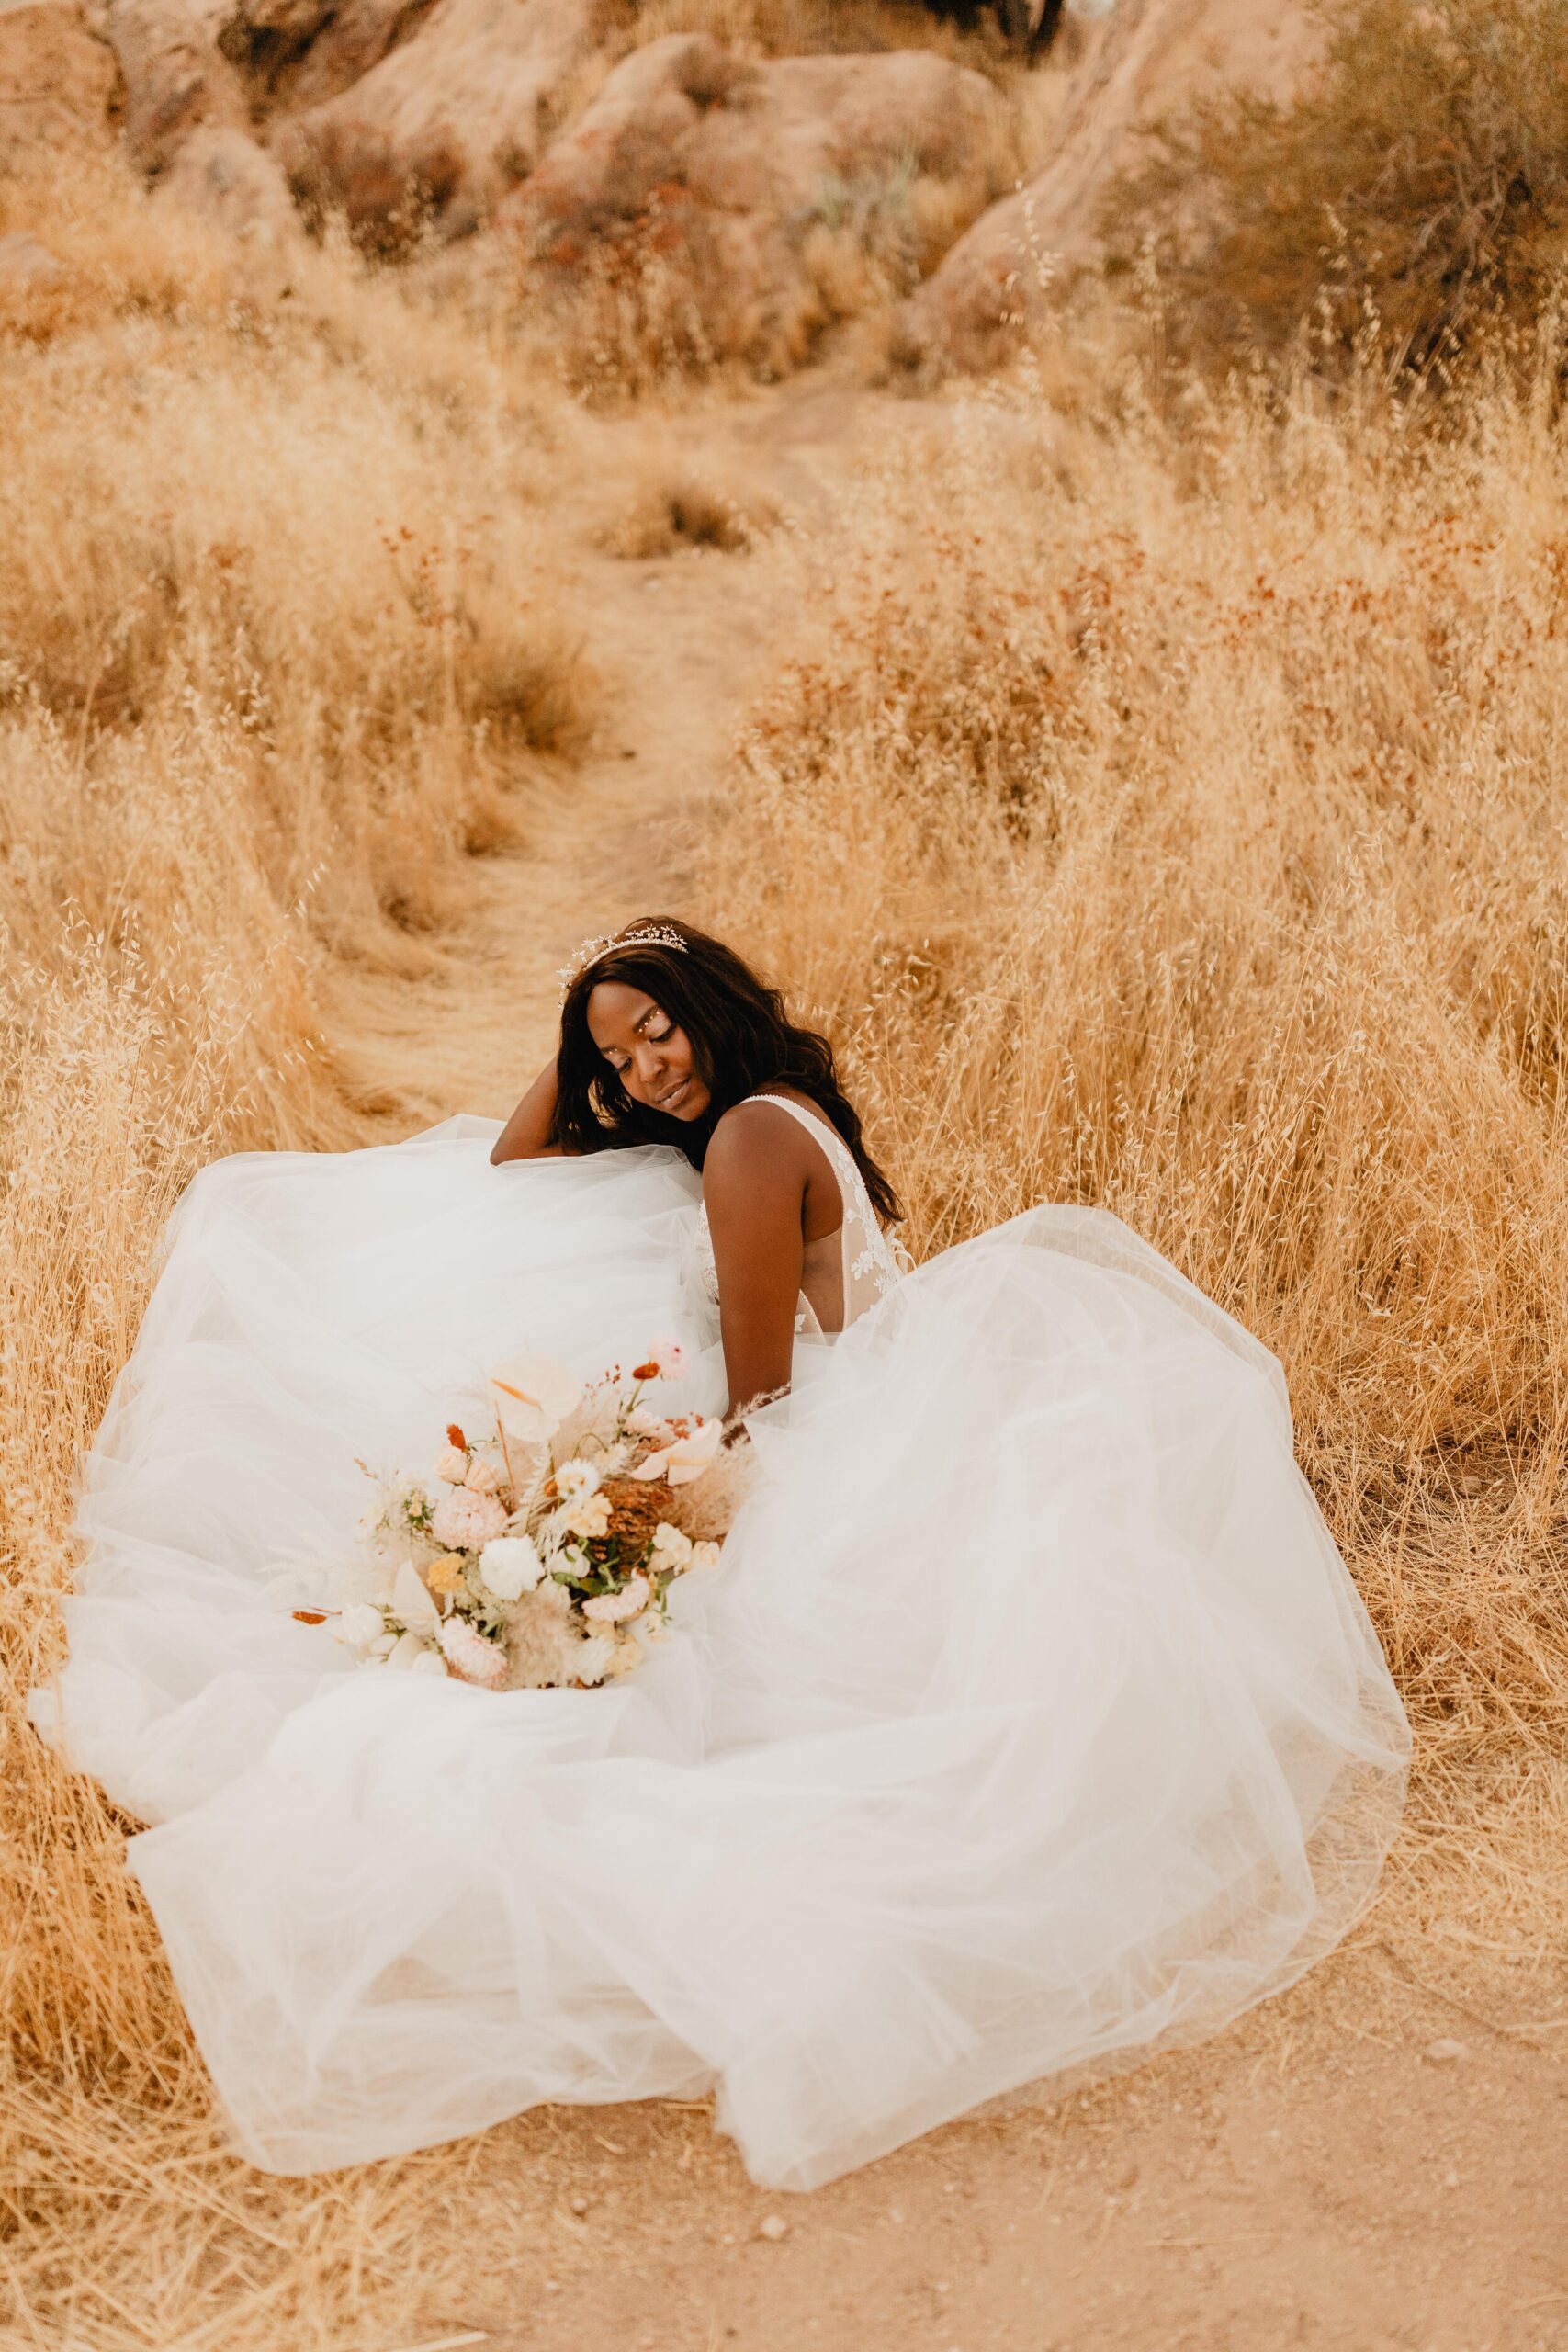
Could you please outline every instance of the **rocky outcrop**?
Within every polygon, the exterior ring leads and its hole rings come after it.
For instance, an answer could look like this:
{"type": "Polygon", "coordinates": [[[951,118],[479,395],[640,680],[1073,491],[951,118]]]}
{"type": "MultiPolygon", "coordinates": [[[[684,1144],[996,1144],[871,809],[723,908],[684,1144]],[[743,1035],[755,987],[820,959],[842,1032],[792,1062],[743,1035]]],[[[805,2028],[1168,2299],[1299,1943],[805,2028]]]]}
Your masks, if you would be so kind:
{"type": "Polygon", "coordinates": [[[276,82],[290,108],[299,111],[322,105],[349,89],[416,32],[431,13],[433,0],[346,0],[332,10],[321,29],[297,61],[291,59],[276,82]]]}
{"type": "Polygon", "coordinates": [[[588,0],[439,0],[417,31],[340,96],[291,118],[273,142],[297,195],[309,209],[341,208],[357,239],[367,244],[395,246],[417,219],[428,218],[448,237],[478,227],[539,160],[551,123],[550,104],[566,77],[587,51],[592,27],[588,0]]]}
{"type": "Polygon", "coordinates": [[[1045,285],[1097,254],[1102,202],[1113,180],[1145,153],[1149,129],[1198,95],[1229,82],[1283,96],[1311,62],[1323,33],[1308,0],[1281,0],[1265,8],[1256,0],[1117,0],[1078,65],[1059,127],[1053,159],[1021,190],[983,215],[905,310],[904,331],[908,355],[974,368],[995,356],[1010,323],[1036,304],[1045,285]]]}
{"type": "Polygon", "coordinates": [[[15,232],[0,236],[0,290],[21,288],[30,290],[62,284],[68,274],[63,264],[36,237],[28,232],[15,232]]]}
{"type": "Polygon", "coordinates": [[[501,213],[497,226],[512,238],[529,288],[565,302],[592,286],[666,284],[671,319],[683,303],[713,347],[771,369],[800,356],[800,340],[834,310],[826,277],[855,251],[909,282],[928,261],[931,238],[945,239],[992,194],[1004,142],[999,102],[987,80],[927,51],[742,62],[707,35],[676,33],[632,52],[501,213]]]}
{"type": "Polygon", "coordinates": [[[299,231],[299,221],[282,170],[252,139],[235,129],[199,127],[184,138],[158,185],[158,201],[176,204],[214,224],[239,243],[265,249],[281,249],[299,231]]]}
{"type": "Polygon", "coordinates": [[[120,67],[124,88],[123,136],[131,156],[146,171],[156,174],[169,164],[183,139],[198,127],[247,130],[250,111],[238,75],[217,44],[220,11],[204,10],[192,0],[108,0],[106,27],[120,67]]]}
{"type": "Polygon", "coordinates": [[[430,13],[434,0],[232,0],[232,9],[220,37],[220,47],[266,109],[297,112],[328,102],[351,87],[415,31],[430,13]]]}
{"type": "Polygon", "coordinates": [[[0,177],[12,178],[36,168],[47,168],[85,145],[107,148],[110,140],[108,113],[118,77],[113,52],[89,28],[81,8],[67,0],[30,0],[30,5],[0,8],[0,177]]]}

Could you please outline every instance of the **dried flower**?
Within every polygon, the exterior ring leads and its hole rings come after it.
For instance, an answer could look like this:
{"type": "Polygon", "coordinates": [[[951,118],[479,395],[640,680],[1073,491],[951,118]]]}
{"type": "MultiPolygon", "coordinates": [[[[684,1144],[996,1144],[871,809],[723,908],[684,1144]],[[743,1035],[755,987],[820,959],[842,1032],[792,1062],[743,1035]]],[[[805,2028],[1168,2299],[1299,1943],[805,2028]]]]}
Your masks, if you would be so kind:
{"type": "Polygon", "coordinates": [[[641,1611],[652,1596],[652,1588],[645,1575],[636,1574],[619,1590],[592,1597],[582,1603],[582,1614],[585,1619],[596,1624],[617,1624],[634,1617],[641,1611]]]}
{"type": "Polygon", "coordinates": [[[429,1645],[421,1635],[412,1632],[405,1632],[398,1639],[385,1659],[386,1666],[392,1670],[406,1671],[415,1668],[423,1657],[430,1654],[429,1645]]]}
{"type": "Polygon", "coordinates": [[[655,1573],[682,1573],[692,1563],[694,1548],[692,1540],[680,1529],[662,1520],[655,1528],[649,1566],[655,1573]]]}
{"type": "Polygon", "coordinates": [[[539,1584],[544,1567],[533,1540],[525,1534],[502,1534],[485,1544],[479,1556],[481,1578],[488,1590],[502,1601],[512,1602],[539,1584]]]}
{"type": "Polygon", "coordinates": [[[466,1589],[463,1572],[464,1562],[458,1555],[446,1552],[428,1565],[423,1571],[424,1580],[429,1590],[437,1597],[453,1595],[466,1589]]]}
{"type": "Polygon", "coordinates": [[[461,1427],[454,1422],[446,1426],[446,1434],[449,1445],[457,1450],[468,1452],[468,1441],[461,1427]]]}
{"type": "Polygon", "coordinates": [[[591,1495],[597,1491],[601,1483],[601,1472],[596,1465],[575,1456],[562,1463],[554,1473],[554,1483],[558,1494],[564,1502],[591,1495]]]}
{"type": "Polygon", "coordinates": [[[461,1487],[448,1490],[436,1504],[431,1518],[431,1532],[436,1542],[451,1550],[478,1551],[487,1542],[504,1532],[507,1514],[494,1496],[480,1495],[461,1487]]]}
{"type": "Polygon", "coordinates": [[[602,1681],[608,1671],[616,1645],[607,1637],[594,1636],[577,1645],[570,1657],[574,1678],[577,1681],[592,1686],[602,1681]]]}
{"type": "Polygon", "coordinates": [[[333,1637],[348,1648],[364,1654],[386,1631],[382,1610],[367,1603],[350,1605],[338,1613],[332,1625],[333,1637]]]}
{"type": "Polygon", "coordinates": [[[610,1506],[608,1498],[602,1493],[592,1493],[577,1502],[562,1521],[566,1532],[582,1541],[601,1540],[608,1533],[610,1523],[610,1506]]]}
{"type": "Polygon", "coordinates": [[[495,1465],[481,1456],[476,1455],[468,1462],[463,1484],[470,1491],[483,1495],[497,1494],[504,1484],[504,1476],[495,1465]]]}
{"type": "Polygon", "coordinates": [[[546,1442],[581,1399],[581,1385],[567,1367],[544,1355],[525,1355],[498,1367],[490,1374],[499,1422],[504,1434],[528,1445],[546,1442]]]}
{"type": "Polygon", "coordinates": [[[502,1649],[481,1635],[468,1619],[457,1614],[443,1620],[437,1637],[442,1653],[452,1671],[462,1680],[483,1687],[496,1687],[504,1679],[507,1660],[502,1649]]]}
{"type": "Polygon", "coordinates": [[[639,1404],[627,1414],[625,1426],[630,1435],[664,1445],[671,1442],[675,1433],[671,1423],[639,1404]]]}
{"type": "Polygon", "coordinates": [[[671,1487],[687,1484],[700,1477],[716,1457],[723,1437],[722,1423],[716,1419],[697,1421],[686,1434],[679,1434],[667,1445],[649,1455],[628,1474],[638,1480],[649,1480],[663,1476],[671,1487]]]}

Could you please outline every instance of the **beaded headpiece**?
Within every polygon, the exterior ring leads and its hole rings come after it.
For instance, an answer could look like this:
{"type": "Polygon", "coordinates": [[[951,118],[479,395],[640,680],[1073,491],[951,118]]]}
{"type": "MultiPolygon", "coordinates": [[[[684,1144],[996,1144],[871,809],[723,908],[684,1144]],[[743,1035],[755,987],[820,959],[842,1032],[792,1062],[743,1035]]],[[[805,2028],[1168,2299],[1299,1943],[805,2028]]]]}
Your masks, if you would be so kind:
{"type": "Polygon", "coordinates": [[[614,936],[593,936],[583,941],[568,965],[557,973],[561,984],[561,1001],[584,971],[613,951],[631,947],[661,947],[685,953],[688,943],[668,925],[646,924],[634,926],[614,936]]]}

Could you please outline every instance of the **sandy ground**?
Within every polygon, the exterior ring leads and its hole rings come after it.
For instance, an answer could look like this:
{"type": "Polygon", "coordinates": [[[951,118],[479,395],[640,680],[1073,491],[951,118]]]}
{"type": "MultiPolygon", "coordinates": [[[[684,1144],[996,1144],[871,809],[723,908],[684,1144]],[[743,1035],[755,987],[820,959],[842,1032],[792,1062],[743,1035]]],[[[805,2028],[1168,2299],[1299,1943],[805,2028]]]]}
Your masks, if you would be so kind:
{"type": "MultiPolygon", "coordinates": [[[[468,2143],[461,2172],[502,2218],[476,2255],[472,2294],[433,2315],[420,2349],[486,2344],[500,2352],[1269,2352],[1303,2346],[1344,2352],[1523,2352],[1568,2346],[1568,1955],[1529,1957],[1481,1939],[1409,1893],[1388,1899],[1334,1962],[1205,2048],[1031,2112],[959,2122],[804,2199],[758,2190],[700,2107],[542,2110],[468,2143]]],[[[480,865],[472,934],[423,979],[363,977],[338,988],[333,1045],[346,1077],[400,1134],[460,1107],[503,1115],[550,1048],[558,968],[580,939],[644,911],[680,911],[690,841],[721,780],[731,731],[786,619],[767,563],[705,551],[628,563],[584,551],[573,589],[602,651],[608,699],[601,739],[578,768],[542,784],[529,854],[480,865]]],[[[701,427],[803,510],[853,470],[881,404],[807,390],[701,427]]],[[[434,2165],[431,2230],[445,2226],[434,2165]]]]}

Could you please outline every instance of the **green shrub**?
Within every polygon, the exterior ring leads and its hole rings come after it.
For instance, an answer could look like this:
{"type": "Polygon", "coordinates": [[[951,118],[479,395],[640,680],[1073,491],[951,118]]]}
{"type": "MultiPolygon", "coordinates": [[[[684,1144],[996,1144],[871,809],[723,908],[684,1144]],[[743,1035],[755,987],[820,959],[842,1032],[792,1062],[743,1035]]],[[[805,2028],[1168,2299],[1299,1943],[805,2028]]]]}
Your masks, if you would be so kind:
{"type": "Polygon", "coordinates": [[[1112,269],[1133,267],[1151,250],[1184,341],[1192,348],[1278,347],[1306,331],[1327,356],[1370,338],[1395,363],[1418,367],[1462,354],[1503,321],[1529,324],[1550,299],[1568,253],[1568,7],[1551,0],[1319,0],[1326,40],[1322,65],[1285,104],[1235,90],[1209,96],[1159,128],[1149,158],[1111,190],[1106,219],[1112,269]]]}

